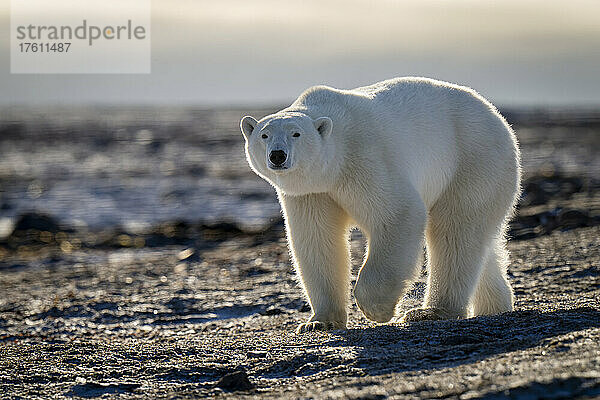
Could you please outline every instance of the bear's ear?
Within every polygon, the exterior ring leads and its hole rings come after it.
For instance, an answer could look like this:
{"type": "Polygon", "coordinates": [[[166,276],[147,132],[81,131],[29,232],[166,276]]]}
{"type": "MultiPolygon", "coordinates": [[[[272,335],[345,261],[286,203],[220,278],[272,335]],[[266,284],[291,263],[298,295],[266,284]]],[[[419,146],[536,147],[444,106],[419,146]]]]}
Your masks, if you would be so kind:
{"type": "Polygon", "coordinates": [[[256,119],[251,116],[247,116],[243,117],[240,123],[240,127],[243,134],[247,140],[248,140],[258,122],[256,119]]]}
{"type": "Polygon", "coordinates": [[[332,127],[332,120],[328,117],[322,117],[318,118],[313,121],[315,128],[320,134],[323,138],[324,137],[328,135],[332,132],[333,125],[332,127]]]}

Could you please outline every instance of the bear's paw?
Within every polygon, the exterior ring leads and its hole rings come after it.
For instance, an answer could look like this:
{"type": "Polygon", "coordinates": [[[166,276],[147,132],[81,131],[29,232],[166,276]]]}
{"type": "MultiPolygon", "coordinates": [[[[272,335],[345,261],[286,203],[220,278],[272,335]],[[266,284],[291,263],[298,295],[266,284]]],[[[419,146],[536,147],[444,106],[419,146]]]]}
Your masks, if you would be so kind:
{"type": "Polygon", "coordinates": [[[385,323],[389,321],[395,316],[395,312],[397,300],[396,296],[385,295],[394,291],[389,289],[380,290],[376,289],[376,286],[368,283],[364,275],[361,280],[360,277],[355,287],[354,294],[357,306],[365,316],[367,319],[380,323],[385,323]]]}
{"type": "Polygon", "coordinates": [[[456,314],[444,309],[438,308],[415,308],[406,312],[402,318],[401,318],[400,322],[405,323],[424,321],[449,320],[454,319],[459,319],[460,315],[456,314]]]}
{"type": "Polygon", "coordinates": [[[299,325],[296,331],[297,334],[316,331],[332,330],[341,329],[346,329],[346,324],[342,322],[334,321],[309,321],[299,325]]]}

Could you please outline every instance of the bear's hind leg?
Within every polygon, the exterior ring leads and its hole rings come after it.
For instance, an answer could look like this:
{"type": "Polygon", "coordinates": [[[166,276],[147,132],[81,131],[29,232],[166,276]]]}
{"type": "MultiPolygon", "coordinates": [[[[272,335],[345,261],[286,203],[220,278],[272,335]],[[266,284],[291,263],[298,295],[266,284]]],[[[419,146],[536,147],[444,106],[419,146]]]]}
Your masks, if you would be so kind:
{"type": "Polygon", "coordinates": [[[511,285],[508,281],[506,274],[506,270],[508,265],[508,252],[505,247],[504,243],[505,239],[501,236],[496,239],[495,245],[491,250],[487,258],[478,284],[474,295],[471,301],[472,305],[472,316],[485,315],[492,315],[513,310],[514,297],[511,285]]]}
{"type": "Polygon", "coordinates": [[[402,321],[409,322],[424,320],[454,319],[467,317],[469,310],[469,302],[477,286],[488,250],[493,244],[494,237],[499,228],[503,216],[492,219],[485,207],[471,207],[466,199],[456,196],[450,200],[446,198],[439,202],[431,209],[426,233],[428,264],[428,279],[426,293],[423,307],[407,311],[402,321]]]}

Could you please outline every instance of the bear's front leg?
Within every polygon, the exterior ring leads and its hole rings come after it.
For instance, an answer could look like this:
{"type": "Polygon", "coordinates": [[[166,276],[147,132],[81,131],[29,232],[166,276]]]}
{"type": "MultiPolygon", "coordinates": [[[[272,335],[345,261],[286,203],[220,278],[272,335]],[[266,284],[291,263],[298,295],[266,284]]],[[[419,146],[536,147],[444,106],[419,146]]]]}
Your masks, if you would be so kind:
{"type": "Polygon", "coordinates": [[[426,208],[416,193],[412,198],[402,202],[401,209],[393,216],[372,217],[363,228],[367,236],[368,242],[368,251],[358,277],[354,292],[357,305],[366,317],[371,320],[382,323],[387,322],[394,317],[396,304],[403,294],[408,285],[413,281],[418,270],[418,261],[423,250],[424,233],[426,222],[426,208]]]}
{"type": "Polygon", "coordinates": [[[346,328],[347,316],[347,303],[349,295],[350,255],[348,239],[348,215],[326,194],[312,194],[300,196],[289,196],[279,192],[280,201],[284,212],[288,241],[295,267],[311,306],[313,314],[307,322],[299,325],[297,333],[316,330],[346,328]]]}

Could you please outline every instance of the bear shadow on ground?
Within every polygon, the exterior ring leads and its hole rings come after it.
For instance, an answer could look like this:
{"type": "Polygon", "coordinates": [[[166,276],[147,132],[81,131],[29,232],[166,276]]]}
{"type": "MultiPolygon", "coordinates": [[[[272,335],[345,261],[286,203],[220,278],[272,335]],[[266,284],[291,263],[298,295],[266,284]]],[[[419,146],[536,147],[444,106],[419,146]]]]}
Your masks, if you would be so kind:
{"type": "MultiPolygon", "coordinates": [[[[364,329],[353,329],[333,332],[339,339],[328,342],[329,347],[350,346],[357,348],[358,352],[352,366],[359,369],[368,375],[379,375],[396,372],[427,370],[449,368],[480,361],[494,356],[544,345],[547,353],[568,351],[571,343],[578,339],[552,339],[558,336],[573,332],[600,326],[600,311],[587,307],[572,309],[565,309],[548,312],[530,311],[517,311],[494,316],[452,321],[419,322],[408,325],[385,325],[364,329]]],[[[306,358],[306,354],[296,356],[302,360],[287,360],[294,366],[306,358]]]]}

